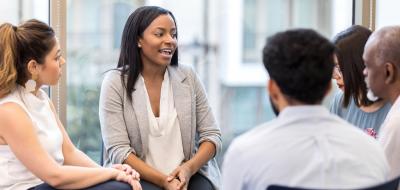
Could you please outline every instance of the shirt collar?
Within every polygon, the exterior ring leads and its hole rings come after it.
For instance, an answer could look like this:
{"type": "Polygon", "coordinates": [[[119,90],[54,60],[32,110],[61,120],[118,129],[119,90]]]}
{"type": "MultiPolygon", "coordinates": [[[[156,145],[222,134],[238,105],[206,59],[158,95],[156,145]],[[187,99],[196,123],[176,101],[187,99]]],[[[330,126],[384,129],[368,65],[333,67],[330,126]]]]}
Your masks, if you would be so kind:
{"type": "Polygon", "coordinates": [[[289,106],[283,109],[280,114],[279,113],[278,119],[282,118],[293,117],[293,116],[300,117],[313,117],[317,115],[329,115],[330,113],[324,106],[320,105],[300,105],[296,106],[289,106]]]}

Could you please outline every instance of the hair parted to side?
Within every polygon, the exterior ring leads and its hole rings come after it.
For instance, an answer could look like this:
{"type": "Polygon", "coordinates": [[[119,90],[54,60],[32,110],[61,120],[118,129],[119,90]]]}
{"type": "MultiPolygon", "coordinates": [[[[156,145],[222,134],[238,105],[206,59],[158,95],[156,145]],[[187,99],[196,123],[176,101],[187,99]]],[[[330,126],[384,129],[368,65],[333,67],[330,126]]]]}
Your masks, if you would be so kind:
{"type": "Polygon", "coordinates": [[[330,86],[334,64],[333,60],[334,46],[331,42],[313,30],[307,29],[296,29],[278,33],[269,38],[263,50],[263,62],[265,67],[269,74],[270,78],[276,82],[282,93],[288,97],[306,104],[317,104],[321,102],[330,86]]]}
{"type": "MultiPolygon", "coordinates": [[[[121,79],[123,83],[124,87],[129,95],[129,99],[132,100],[132,92],[135,90],[134,87],[139,75],[143,68],[143,65],[140,54],[140,48],[138,48],[138,43],[140,38],[143,37],[143,33],[148,26],[160,15],[170,15],[174,21],[176,29],[177,29],[175,17],[173,15],[170,11],[160,7],[154,6],[144,6],[137,9],[131,14],[127,20],[123,31],[121,43],[120,54],[117,69],[121,71],[121,79]]],[[[178,66],[178,47],[172,57],[170,65],[174,66],[178,66]]]]}
{"type": "Polygon", "coordinates": [[[16,84],[23,85],[31,76],[27,69],[27,64],[30,60],[34,60],[39,64],[44,64],[44,60],[47,55],[55,45],[55,35],[54,30],[45,23],[42,22],[35,19],[31,19],[18,26],[14,26],[9,23],[2,24],[0,27],[0,97],[10,93],[15,88],[16,84]]]}
{"type": "Polygon", "coordinates": [[[372,32],[367,28],[358,25],[354,25],[341,32],[334,37],[333,42],[336,46],[336,53],[343,78],[345,88],[344,89],[344,93],[343,106],[346,107],[350,104],[350,98],[353,98],[354,102],[357,106],[367,106],[374,103],[367,98],[367,87],[364,78],[363,71],[365,67],[362,57],[364,51],[364,47],[368,39],[372,32]]]}

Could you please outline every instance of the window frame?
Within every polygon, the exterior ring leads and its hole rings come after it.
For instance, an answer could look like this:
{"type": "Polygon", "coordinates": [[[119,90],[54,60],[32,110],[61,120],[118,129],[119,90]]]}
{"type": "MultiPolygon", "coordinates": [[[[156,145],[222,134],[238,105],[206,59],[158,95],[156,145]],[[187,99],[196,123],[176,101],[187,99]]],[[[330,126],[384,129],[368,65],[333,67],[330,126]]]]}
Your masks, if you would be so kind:
{"type": "MultiPolygon", "coordinates": [[[[66,12],[66,0],[51,0],[49,6],[50,4],[50,15],[49,17],[50,21],[50,25],[54,30],[59,41],[61,48],[61,52],[64,58],[67,59],[66,54],[67,56],[66,37],[66,26],[67,22],[66,21],[67,17],[66,12]]],[[[54,105],[61,122],[67,128],[67,120],[66,109],[67,101],[66,103],[67,97],[67,88],[66,84],[67,80],[67,68],[65,63],[61,69],[63,74],[60,79],[57,85],[50,87],[50,98],[54,105]]],[[[66,63],[68,62],[66,59],[66,63]]]]}

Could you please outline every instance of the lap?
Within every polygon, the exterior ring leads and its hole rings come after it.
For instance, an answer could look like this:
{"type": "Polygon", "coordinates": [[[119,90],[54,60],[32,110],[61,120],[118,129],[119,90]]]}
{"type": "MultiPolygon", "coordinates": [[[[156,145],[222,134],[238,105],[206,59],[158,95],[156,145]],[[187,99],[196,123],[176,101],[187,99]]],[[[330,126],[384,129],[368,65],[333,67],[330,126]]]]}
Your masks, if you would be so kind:
{"type": "MultiPolygon", "coordinates": [[[[188,189],[189,190],[214,190],[214,189],[211,183],[207,178],[202,175],[198,173],[196,173],[196,174],[192,176],[189,182],[188,189]]],[[[163,189],[154,184],[144,180],[142,180],[140,181],[143,190],[161,190],[163,189]]]]}
{"type": "Polygon", "coordinates": [[[196,174],[192,176],[189,183],[188,190],[214,190],[214,189],[211,182],[205,177],[202,175],[198,173],[196,173],[196,174]]]}
{"type": "MultiPolygon", "coordinates": [[[[132,190],[131,186],[129,184],[121,182],[115,181],[108,181],[103,183],[102,183],[83,189],[84,190],[132,190]]],[[[31,190],[58,190],[45,183],[42,184],[37,186],[30,189],[31,190]]]]}

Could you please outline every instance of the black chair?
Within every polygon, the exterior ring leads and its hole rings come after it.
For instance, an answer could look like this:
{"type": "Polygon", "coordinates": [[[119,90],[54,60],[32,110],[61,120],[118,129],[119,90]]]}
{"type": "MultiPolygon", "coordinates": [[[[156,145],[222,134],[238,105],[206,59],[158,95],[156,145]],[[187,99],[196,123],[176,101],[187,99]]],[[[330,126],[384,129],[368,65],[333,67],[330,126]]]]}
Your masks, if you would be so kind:
{"type": "MultiPolygon", "coordinates": [[[[370,187],[364,188],[360,188],[354,190],[397,190],[399,186],[400,176],[396,178],[385,183],[370,187]]],[[[307,188],[291,187],[276,185],[272,185],[268,187],[267,190],[329,190],[327,189],[315,189],[307,188]]]]}

